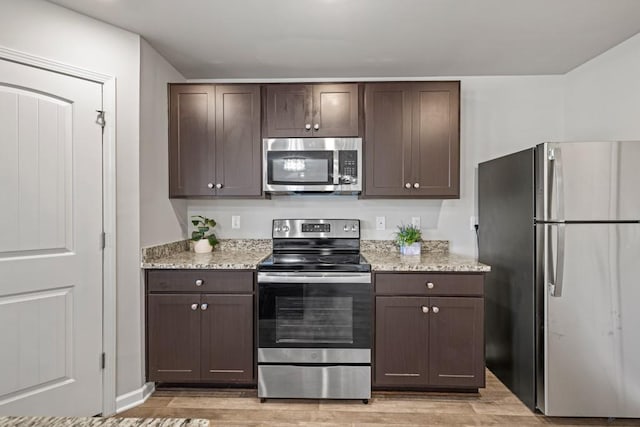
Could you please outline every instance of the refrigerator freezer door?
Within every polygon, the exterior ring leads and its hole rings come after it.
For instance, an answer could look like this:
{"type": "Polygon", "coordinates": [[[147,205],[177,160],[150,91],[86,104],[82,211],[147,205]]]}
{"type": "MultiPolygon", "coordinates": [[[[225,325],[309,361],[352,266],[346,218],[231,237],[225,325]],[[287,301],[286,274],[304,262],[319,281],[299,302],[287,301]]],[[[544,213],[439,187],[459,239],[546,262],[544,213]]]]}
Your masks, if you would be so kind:
{"type": "Polygon", "coordinates": [[[548,285],[557,270],[556,256],[549,256],[548,251],[557,251],[558,224],[538,224],[538,238],[547,253],[543,257],[544,268],[538,285],[546,288],[544,309],[544,401],[538,405],[546,415],[557,416],[619,417],[640,417],[640,341],[638,337],[640,314],[636,304],[640,299],[640,263],[638,257],[640,253],[640,224],[566,224],[563,284],[562,295],[553,297],[548,285]]]}
{"type": "Polygon", "coordinates": [[[545,143],[537,146],[537,157],[536,186],[537,192],[536,217],[537,221],[603,221],[640,220],[640,198],[637,188],[640,182],[640,141],[626,141],[624,142],[581,142],[545,143]]]}

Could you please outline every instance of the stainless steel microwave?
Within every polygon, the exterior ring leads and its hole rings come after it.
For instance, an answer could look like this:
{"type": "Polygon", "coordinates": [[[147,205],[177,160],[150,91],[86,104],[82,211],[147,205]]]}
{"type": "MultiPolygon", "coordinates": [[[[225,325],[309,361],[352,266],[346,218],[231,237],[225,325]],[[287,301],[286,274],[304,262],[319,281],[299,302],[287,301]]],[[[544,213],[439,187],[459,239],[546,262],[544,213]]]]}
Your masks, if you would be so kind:
{"type": "Polygon", "coordinates": [[[284,193],[327,192],[341,194],[356,194],[362,191],[362,138],[280,138],[278,139],[263,139],[263,191],[270,193],[284,193]]]}

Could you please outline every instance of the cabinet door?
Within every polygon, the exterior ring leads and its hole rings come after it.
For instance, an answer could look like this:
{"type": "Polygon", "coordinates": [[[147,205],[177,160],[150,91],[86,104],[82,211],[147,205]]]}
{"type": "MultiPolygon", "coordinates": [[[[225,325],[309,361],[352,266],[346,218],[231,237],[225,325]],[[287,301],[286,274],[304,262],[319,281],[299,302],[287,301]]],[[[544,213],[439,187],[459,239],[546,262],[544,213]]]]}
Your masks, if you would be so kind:
{"type": "Polygon", "coordinates": [[[309,137],[313,136],[311,130],[311,88],[309,85],[297,84],[275,84],[266,86],[265,125],[263,131],[264,137],[309,137]]]}
{"type": "Polygon", "coordinates": [[[411,177],[410,181],[413,187],[412,196],[430,196],[444,198],[459,198],[459,82],[426,82],[416,83],[413,93],[413,105],[411,167],[411,177]]]}
{"type": "Polygon", "coordinates": [[[261,196],[261,150],[260,127],[260,85],[226,85],[216,87],[216,196],[261,196]]]}
{"type": "Polygon", "coordinates": [[[484,304],[482,298],[460,297],[431,297],[430,301],[429,350],[429,384],[435,386],[480,387],[484,387],[485,382],[484,349],[484,304]]]}
{"type": "Polygon", "coordinates": [[[411,191],[404,186],[411,178],[409,168],[411,161],[411,118],[412,85],[407,83],[365,84],[365,137],[364,152],[366,169],[364,195],[376,197],[385,196],[410,196],[411,191]]]}
{"type": "Polygon", "coordinates": [[[375,331],[375,376],[374,381],[376,386],[426,386],[428,381],[428,349],[429,313],[423,313],[423,307],[428,307],[428,297],[376,297],[375,331]]]}
{"type": "Polygon", "coordinates": [[[198,380],[200,376],[200,296],[179,294],[165,295],[150,294],[148,298],[148,317],[147,321],[148,345],[148,380],[153,381],[177,382],[198,380]]]}
{"type": "Polygon", "coordinates": [[[313,85],[313,105],[312,109],[313,113],[313,137],[354,137],[359,135],[359,118],[358,85],[354,84],[325,84],[313,85]]]}
{"type": "Polygon", "coordinates": [[[206,309],[202,311],[202,379],[214,382],[237,383],[252,382],[254,374],[253,350],[253,295],[217,295],[209,294],[202,297],[202,303],[207,304],[206,309]]]}
{"type": "Polygon", "coordinates": [[[215,162],[215,90],[213,85],[179,85],[170,85],[169,140],[169,197],[209,196],[213,195],[213,191],[207,186],[214,183],[213,166],[215,162]]]}

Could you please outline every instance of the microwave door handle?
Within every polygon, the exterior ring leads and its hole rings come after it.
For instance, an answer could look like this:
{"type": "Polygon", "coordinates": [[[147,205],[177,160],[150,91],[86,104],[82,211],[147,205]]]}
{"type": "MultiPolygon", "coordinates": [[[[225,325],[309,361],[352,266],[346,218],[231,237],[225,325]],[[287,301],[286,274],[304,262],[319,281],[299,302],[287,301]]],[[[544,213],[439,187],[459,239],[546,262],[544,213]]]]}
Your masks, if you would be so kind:
{"type": "Polygon", "coordinates": [[[334,150],[333,153],[333,184],[337,186],[340,182],[339,169],[339,150],[334,150]]]}

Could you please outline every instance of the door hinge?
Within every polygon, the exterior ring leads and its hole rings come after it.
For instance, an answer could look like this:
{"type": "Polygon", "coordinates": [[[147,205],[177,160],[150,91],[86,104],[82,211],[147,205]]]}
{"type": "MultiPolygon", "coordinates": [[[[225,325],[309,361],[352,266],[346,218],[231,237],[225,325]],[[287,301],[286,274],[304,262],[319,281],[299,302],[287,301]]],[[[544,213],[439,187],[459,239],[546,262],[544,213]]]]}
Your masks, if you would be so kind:
{"type": "Polygon", "coordinates": [[[101,234],[101,248],[104,250],[106,247],[106,234],[107,233],[103,232],[101,234]]]}
{"type": "Polygon", "coordinates": [[[105,118],[105,112],[102,110],[96,110],[96,111],[98,114],[96,119],[96,123],[104,129],[106,123],[105,118]]]}
{"type": "Polygon", "coordinates": [[[101,369],[105,369],[106,365],[106,353],[103,352],[100,357],[100,363],[101,369]]]}

